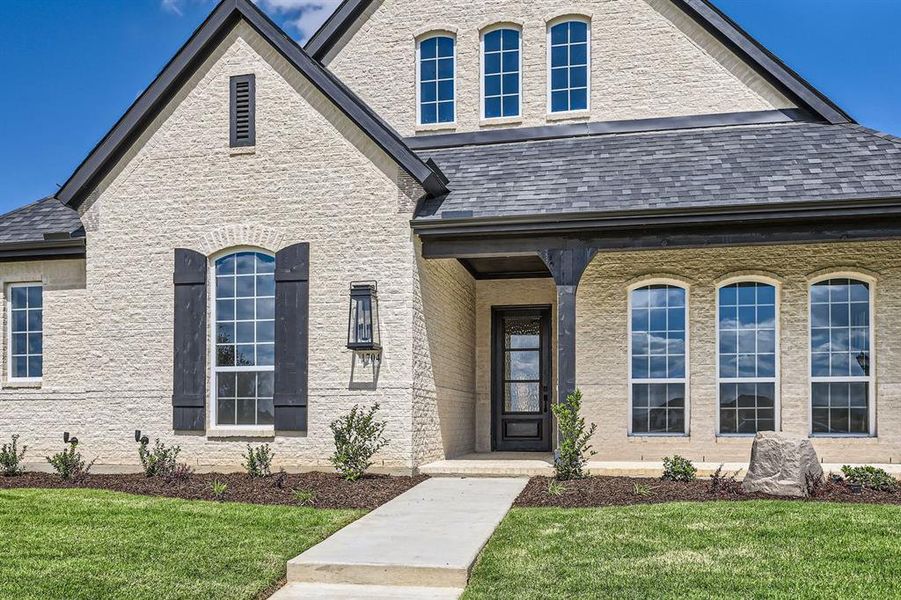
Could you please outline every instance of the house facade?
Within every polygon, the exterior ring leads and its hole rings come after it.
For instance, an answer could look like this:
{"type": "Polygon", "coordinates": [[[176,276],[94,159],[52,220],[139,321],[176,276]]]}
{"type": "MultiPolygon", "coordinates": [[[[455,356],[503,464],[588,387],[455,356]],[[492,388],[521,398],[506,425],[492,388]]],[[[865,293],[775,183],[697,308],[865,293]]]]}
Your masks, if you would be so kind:
{"type": "Polygon", "coordinates": [[[64,431],[72,432],[101,469],[122,470],[136,467],[134,430],[182,447],[182,457],[200,468],[236,468],[247,443],[269,443],[286,469],[326,466],[333,447],[329,423],[357,404],[379,404],[391,444],[378,454],[379,470],[408,473],[431,461],[478,452],[552,452],[556,438],[550,407],[578,387],[586,418],[599,426],[593,444],[603,460],[656,460],[674,453],[706,461],[745,461],[756,431],[776,430],[810,438],[824,461],[890,463],[901,456],[901,198],[901,140],[862,127],[704,0],[413,2],[409,0],[346,0],[302,49],[247,0],[224,0],[56,194],[0,217],[0,275],[4,297],[0,440],[19,433],[33,461],[58,449],[64,431]]]}

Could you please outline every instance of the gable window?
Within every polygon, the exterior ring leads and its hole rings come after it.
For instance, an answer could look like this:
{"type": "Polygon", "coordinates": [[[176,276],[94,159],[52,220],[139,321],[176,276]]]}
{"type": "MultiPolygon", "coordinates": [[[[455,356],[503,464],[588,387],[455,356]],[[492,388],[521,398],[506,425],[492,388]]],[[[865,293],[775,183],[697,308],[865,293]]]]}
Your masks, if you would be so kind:
{"type": "Polygon", "coordinates": [[[503,27],[483,34],[483,68],[484,72],[483,89],[483,118],[488,119],[520,116],[521,76],[521,66],[520,31],[503,27]]]}
{"type": "Polygon", "coordinates": [[[234,76],[230,78],[230,147],[247,147],[255,145],[255,77],[252,73],[247,75],[234,76]]]}
{"type": "Polygon", "coordinates": [[[434,36],[419,42],[419,123],[423,125],[445,123],[453,123],[455,119],[455,40],[448,36],[434,36]]]}
{"type": "Polygon", "coordinates": [[[215,420],[217,425],[273,425],[274,347],[275,258],[269,254],[248,251],[229,254],[215,260],[215,296],[213,317],[215,360],[214,364],[215,420]]]}
{"type": "Polygon", "coordinates": [[[590,36],[589,23],[584,20],[569,20],[553,26],[549,29],[549,52],[550,56],[549,95],[550,112],[555,113],[588,110],[589,84],[589,52],[590,36]]]}
{"type": "Polygon", "coordinates": [[[43,354],[42,324],[43,320],[42,285],[33,283],[11,284],[8,289],[9,299],[9,338],[8,342],[9,352],[9,369],[8,378],[14,380],[38,380],[42,378],[43,354]]]}
{"type": "Polygon", "coordinates": [[[776,427],[776,395],[777,391],[776,372],[776,287],[770,284],[758,282],[741,282],[721,287],[718,294],[719,384],[719,433],[724,434],[755,434],[760,431],[774,431],[776,427]]]}
{"type": "Polygon", "coordinates": [[[871,291],[869,283],[849,278],[834,278],[813,284],[810,289],[811,383],[811,400],[812,434],[869,435],[872,431],[872,336],[871,291]]]}
{"type": "Polygon", "coordinates": [[[630,434],[686,434],[686,289],[677,286],[662,284],[641,287],[630,292],[630,348],[631,360],[630,383],[631,405],[630,434]]]}

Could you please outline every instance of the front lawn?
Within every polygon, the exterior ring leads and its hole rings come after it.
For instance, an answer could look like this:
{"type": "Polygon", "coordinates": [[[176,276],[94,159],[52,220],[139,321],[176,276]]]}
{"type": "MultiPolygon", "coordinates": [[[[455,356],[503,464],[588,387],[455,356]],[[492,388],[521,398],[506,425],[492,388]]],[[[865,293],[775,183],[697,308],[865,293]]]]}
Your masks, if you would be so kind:
{"type": "Polygon", "coordinates": [[[264,506],[155,498],[94,490],[0,489],[0,598],[68,599],[137,598],[169,599],[176,598],[253,598],[284,576],[287,561],[362,515],[361,511],[264,506]]]}
{"type": "Polygon", "coordinates": [[[590,509],[516,508],[509,513],[488,544],[475,570],[464,598],[468,600],[506,598],[526,599],[569,598],[880,598],[901,597],[901,506],[808,502],[752,501],[738,502],[678,503],[590,509]]]}

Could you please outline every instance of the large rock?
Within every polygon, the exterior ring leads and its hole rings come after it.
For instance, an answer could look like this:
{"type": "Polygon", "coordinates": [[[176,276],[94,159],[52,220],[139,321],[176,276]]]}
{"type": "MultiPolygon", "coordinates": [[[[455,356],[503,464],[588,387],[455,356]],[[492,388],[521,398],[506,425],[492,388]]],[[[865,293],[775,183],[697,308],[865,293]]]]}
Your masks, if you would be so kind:
{"type": "Polygon", "coordinates": [[[810,440],[806,438],[798,438],[775,432],[762,432],[757,434],[752,449],[749,470],[743,481],[743,489],[747,492],[759,492],[779,496],[803,497],[808,495],[807,477],[822,478],[823,471],[810,440]]]}

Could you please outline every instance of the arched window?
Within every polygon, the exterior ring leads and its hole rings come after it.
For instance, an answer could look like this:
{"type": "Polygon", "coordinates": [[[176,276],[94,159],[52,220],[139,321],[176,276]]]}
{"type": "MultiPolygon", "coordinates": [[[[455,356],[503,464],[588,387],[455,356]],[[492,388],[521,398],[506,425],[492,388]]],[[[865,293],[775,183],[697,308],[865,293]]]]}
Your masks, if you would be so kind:
{"type": "Polygon", "coordinates": [[[419,64],[419,123],[423,125],[445,123],[453,123],[455,119],[455,39],[448,36],[433,36],[420,41],[418,46],[419,64]]]}
{"type": "Polygon", "coordinates": [[[214,369],[215,421],[217,425],[273,425],[274,347],[275,258],[271,255],[254,251],[242,251],[223,256],[215,260],[215,301],[213,305],[214,369]]]}
{"type": "Polygon", "coordinates": [[[549,30],[550,73],[549,78],[549,106],[552,113],[587,110],[589,100],[590,28],[587,20],[570,20],[553,25],[549,30]]]}
{"type": "Polygon", "coordinates": [[[631,434],[683,434],[687,433],[686,401],[686,289],[677,286],[664,284],[655,284],[635,289],[630,292],[631,416],[631,434]]]}
{"type": "Polygon", "coordinates": [[[776,427],[777,359],[776,290],[772,284],[749,281],[722,286],[718,294],[718,326],[719,434],[754,434],[760,431],[774,431],[776,427]]]}
{"type": "Polygon", "coordinates": [[[872,433],[872,369],[873,355],[871,345],[872,326],[870,285],[863,281],[847,278],[836,278],[814,283],[810,289],[811,381],[811,429],[813,434],[866,435],[872,433]]]}
{"type": "Polygon", "coordinates": [[[509,117],[516,117],[520,115],[521,77],[521,36],[519,30],[508,28],[500,28],[485,33],[482,38],[484,79],[483,84],[483,118],[487,119],[509,117]]]}

